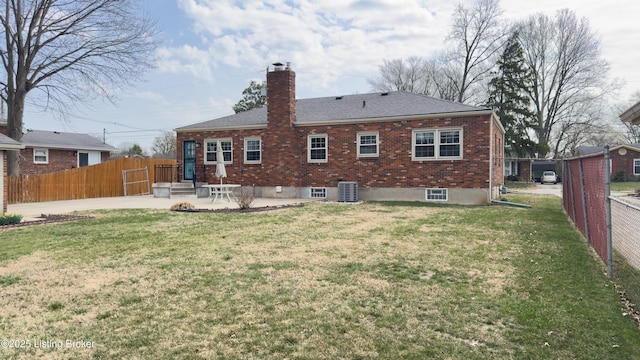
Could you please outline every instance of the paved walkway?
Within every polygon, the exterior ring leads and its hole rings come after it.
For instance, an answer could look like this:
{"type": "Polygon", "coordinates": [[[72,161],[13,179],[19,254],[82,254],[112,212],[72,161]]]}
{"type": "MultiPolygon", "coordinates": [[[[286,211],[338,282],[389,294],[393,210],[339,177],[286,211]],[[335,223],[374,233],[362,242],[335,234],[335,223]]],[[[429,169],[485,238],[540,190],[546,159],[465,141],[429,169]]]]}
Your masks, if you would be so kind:
{"type": "MultiPolygon", "coordinates": [[[[18,213],[23,215],[23,221],[37,220],[37,218],[43,214],[65,214],[80,211],[104,209],[133,209],[137,208],[152,209],[168,209],[174,204],[181,201],[190,201],[196,208],[205,209],[213,209],[238,208],[238,204],[233,201],[218,200],[214,204],[210,198],[187,199],[173,198],[169,199],[165,198],[154,198],[152,194],[139,196],[101,198],[44,202],[35,203],[13,204],[8,206],[8,213],[18,213]]],[[[251,207],[279,206],[303,203],[318,200],[312,199],[293,199],[255,198],[251,207]]]]}

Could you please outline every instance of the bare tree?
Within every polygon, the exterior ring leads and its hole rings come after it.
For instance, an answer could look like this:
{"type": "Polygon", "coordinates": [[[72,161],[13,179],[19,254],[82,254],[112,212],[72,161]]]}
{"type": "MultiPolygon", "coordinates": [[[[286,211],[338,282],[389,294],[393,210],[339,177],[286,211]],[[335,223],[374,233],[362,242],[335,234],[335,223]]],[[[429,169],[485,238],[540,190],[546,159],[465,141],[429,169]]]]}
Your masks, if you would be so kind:
{"type": "Polygon", "coordinates": [[[502,11],[498,0],[476,0],[470,8],[462,4],[458,4],[453,16],[453,24],[447,40],[454,46],[449,53],[449,62],[455,64],[446,69],[445,74],[457,89],[457,102],[466,102],[476,95],[470,93],[471,88],[485,79],[495,62],[493,58],[497,55],[509,34],[505,29],[501,20],[502,11]]]}
{"type": "MultiPolygon", "coordinates": [[[[7,103],[8,136],[18,141],[22,138],[24,112],[27,95],[31,93],[29,104],[38,104],[46,109],[52,108],[64,112],[72,105],[97,95],[112,100],[116,89],[136,82],[153,63],[152,54],[157,46],[155,24],[145,17],[137,6],[140,2],[133,0],[3,0],[0,21],[5,41],[0,44],[0,55],[5,73],[0,82],[2,99],[7,103]]],[[[19,174],[18,151],[11,151],[8,158],[8,168],[10,176],[19,174]]]]}
{"type": "Polygon", "coordinates": [[[153,153],[153,157],[162,158],[175,158],[176,154],[176,146],[177,142],[175,133],[168,131],[163,131],[161,135],[154,138],[152,147],[153,153]]]}
{"type": "Polygon", "coordinates": [[[418,57],[411,57],[407,59],[384,60],[382,65],[379,66],[379,77],[367,80],[373,89],[380,91],[404,91],[421,94],[431,95],[431,85],[427,67],[429,63],[418,57]]]}
{"type": "Polygon", "coordinates": [[[538,143],[547,149],[554,151],[554,157],[563,153],[563,141],[567,139],[570,129],[578,129],[602,115],[593,113],[593,109],[598,107],[603,99],[616,87],[608,81],[609,64],[601,57],[599,39],[591,29],[587,19],[578,19],[572,11],[564,9],[557,12],[555,19],[543,14],[533,15],[521,24],[521,43],[527,65],[533,73],[533,84],[528,90],[534,108],[538,143]]]}

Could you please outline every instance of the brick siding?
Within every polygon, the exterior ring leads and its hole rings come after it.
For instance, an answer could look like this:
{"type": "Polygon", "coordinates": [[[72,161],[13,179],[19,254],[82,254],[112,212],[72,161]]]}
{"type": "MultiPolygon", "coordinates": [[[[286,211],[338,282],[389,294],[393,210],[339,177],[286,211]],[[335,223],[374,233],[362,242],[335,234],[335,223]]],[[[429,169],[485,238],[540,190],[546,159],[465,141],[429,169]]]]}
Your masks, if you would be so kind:
{"type": "Polygon", "coordinates": [[[610,152],[611,164],[611,175],[615,176],[618,171],[623,171],[627,179],[638,179],[634,175],[634,159],[640,159],[640,151],[636,151],[626,148],[626,155],[620,155],[619,150],[612,151],[610,152]]]}
{"type": "MultiPolygon", "coordinates": [[[[288,131],[278,131],[279,137],[269,136],[268,129],[251,130],[190,132],[178,132],[177,137],[178,145],[187,140],[194,140],[203,145],[196,149],[197,181],[215,182],[215,164],[204,165],[204,141],[213,138],[232,138],[233,163],[226,166],[228,177],[225,182],[259,186],[295,186],[312,187],[337,186],[337,181],[357,181],[361,187],[432,187],[487,188],[490,180],[490,140],[489,129],[491,121],[489,116],[419,120],[409,120],[396,122],[382,123],[303,127],[294,127],[288,131]],[[463,160],[442,160],[412,161],[412,129],[438,128],[459,127],[463,129],[463,160]],[[327,163],[308,163],[307,158],[307,137],[311,134],[327,134],[328,158],[327,163]],[[374,158],[357,158],[357,132],[379,132],[379,156],[374,158]],[[244,164],[244,137],[260,136],[263,143],[262,164],[244,164]],[[275,147],[269,142],[278,141],[275,147]]],[[[494,171],[495,184],[502,184],[502,164],[496,159],[494,171]]],[[[178,159],[182,159],[182,148],[178,146],[178,159]]]]}
{"type": "MultiPolygon", "coordinates": [[[[48,149],[48,164],[36,164],[35,165],[33,155],[34,148],[28,148],[21,150],[20,173],[26,175],[35,175],[59,171],[76,168],[78,163],[77,150],[55,149],[48,149]]],[[[101,152],[101,162],[104,162],[108,160],[110,156],[109,152],[101,152]]]]}

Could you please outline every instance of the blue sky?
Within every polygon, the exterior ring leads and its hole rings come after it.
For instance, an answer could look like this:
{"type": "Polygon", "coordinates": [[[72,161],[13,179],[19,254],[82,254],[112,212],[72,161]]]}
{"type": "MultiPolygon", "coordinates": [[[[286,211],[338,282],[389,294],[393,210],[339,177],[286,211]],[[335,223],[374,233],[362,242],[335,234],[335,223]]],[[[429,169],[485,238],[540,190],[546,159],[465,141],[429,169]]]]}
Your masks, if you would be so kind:
{"type": "MultiPolygon", "coordinates": [[[[48,113],[25,111],[25,128],[87,133],[101,137],[105,131],[107,143],[116,146],[137,143],[149,151],[154,137],[162,131],[231,114],[233,105],[241,98],[241,93],[251,80],[263,81],[266,67],[275,62],[290,62],[297,75],[296,98],[306,98],[371,92],[367,79],[378,75],[377,67],[386,59],[414,56],[428,57],[443,48],[443,42],[449,30],[451,17],[456,2],[446,0],[267,0],[142,0],[145,11],[156,20],[163,42],[159,50],[157,67],[147,74],[144,81],[118,95],[118,103],[93,102],[90,109],[75,112],[63,121],[48,113]]],[[[640,88],[640,25],[635,18],[640,6],[635,0],[616,1],[570,0],[501,0],[505,18],[515,20],[540,11],[551,15],[559,8],[570,8],[579,16],[588,18],[592,28],[600,34],[603,55],[611,65],[611,75],[626,80],[626,86],[622,89],[621,98],[625,99],[640,88]]]]}

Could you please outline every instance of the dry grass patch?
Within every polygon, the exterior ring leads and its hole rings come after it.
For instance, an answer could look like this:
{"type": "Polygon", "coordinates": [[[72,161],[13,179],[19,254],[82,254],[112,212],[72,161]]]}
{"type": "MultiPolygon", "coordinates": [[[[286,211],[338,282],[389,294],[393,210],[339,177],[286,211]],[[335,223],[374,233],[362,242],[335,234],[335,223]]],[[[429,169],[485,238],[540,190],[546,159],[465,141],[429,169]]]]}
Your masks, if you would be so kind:
{"type": "Polygon", "coordinates": [[[0,316],[3,331],[19,338],[85,339],[97,343],[93,350],[53,352],[41,349],[11,353],[17,358],[61,358],[74,357],[121,358],[136,354],[141,358],[301,358],[512,358],[524,348],[510,331],[521,326],[515,314],[503,310],[506,304],[522,300],[517,260],[530,254],[534,241],[515,224],[532,220],[515,218],[519,211],[501,208],[432,207],[367,203],[358,205],[316,204],[261,213],[232,214],[155,211],[131,211],[102,212],[102,217],[86,223],[57,225],[12,232],[14,239],[0,263],[0,305],[8,310],[0,316]],[[39,250],[47,243],[48,252],[39,250]]]}

